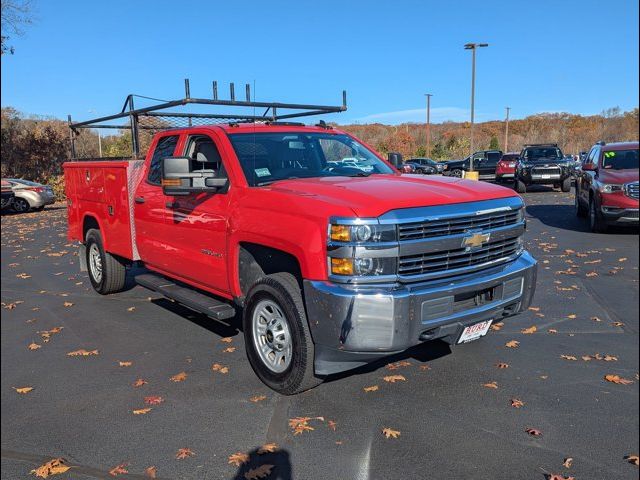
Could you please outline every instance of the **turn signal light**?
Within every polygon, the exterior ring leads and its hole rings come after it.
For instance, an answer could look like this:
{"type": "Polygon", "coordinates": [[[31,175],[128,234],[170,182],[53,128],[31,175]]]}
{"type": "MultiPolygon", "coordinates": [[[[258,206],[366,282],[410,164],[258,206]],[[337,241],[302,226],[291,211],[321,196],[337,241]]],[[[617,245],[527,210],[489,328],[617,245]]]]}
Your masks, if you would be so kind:
{"type": "Polygon", "coordinates": [[[161,184],[163,186],[177,186],[177,187],[181,186],[181,180],[179,179],[162,179],[161,184]]]}
{"type": "Polygon", "coordinates": [[[350,234],[351,230],[350,226],[344,225],[331,225],[330,237],[332,241],[348,242],[352,239],[350,234]]]}
{"type": "Polygon", "coordinates": [[[353,275],[354,269],[353,264],[353,260],[350,258],[331,258],[331,273],[335,275],[353,275]]]}

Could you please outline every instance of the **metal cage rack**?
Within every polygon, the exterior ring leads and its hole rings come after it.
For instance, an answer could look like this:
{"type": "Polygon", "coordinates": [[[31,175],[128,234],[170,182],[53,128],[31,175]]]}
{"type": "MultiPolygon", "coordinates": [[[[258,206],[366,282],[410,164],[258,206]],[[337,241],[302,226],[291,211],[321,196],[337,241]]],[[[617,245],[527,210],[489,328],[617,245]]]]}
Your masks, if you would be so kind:
{"type": "Polygon", "coordinates": [[[218,98],[218,82],[212,81],[212,99],[191,98],[189,79],[184,80],[185,93],[184,98],[168,101],[132,94],[127,96],[120,113],[74,123],[69,114],[68,119],[72,158],[76,159],[75,139],[81,129],[114,129],[131,131],[132,155],[134,159],[140,158],[140,141],[139,134],[141,130],[157,131],[176,128],[222,123],[279,122],[302,117],[347,111],[346,98],[346,91],[342,91],[342,105],[334,106],[251,101],[251,92],[249,83],[245,85],[245,100],[236,100],[234,83],[230,83],[230,100],[223,100],[218,98]],[[234,107],[237,113],[207,113],[170,111],[169,109],[195,105],[234,107]],[[134,101],[135,97],[160,102],[147,107],[135,108],[134,101]],[[247,114],[237,111],[248,108],[265,109],[262,115],[255,114],[247,114]],[[119,124],[105,123],[124,118],[127,123],[119,124]]]}

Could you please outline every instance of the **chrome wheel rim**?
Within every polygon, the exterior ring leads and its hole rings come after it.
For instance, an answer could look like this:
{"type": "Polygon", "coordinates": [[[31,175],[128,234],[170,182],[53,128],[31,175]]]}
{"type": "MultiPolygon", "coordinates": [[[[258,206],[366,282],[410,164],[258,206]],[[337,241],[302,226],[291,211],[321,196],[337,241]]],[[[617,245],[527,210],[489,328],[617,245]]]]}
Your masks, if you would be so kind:
{"type": "Polygon", "coordinates": [[[254,309],[252,317],[252,325],[253,341],[255,349],[262,363],[273,372],[278,373],[284,372],[289,366],[291,362],[292,352],[292,345],[289,327],[286,317],[279,306],[274,302],[270,300],[261,300],[254,309]]]}
{"type": "Polygon", "coordinates": [[[462,177],[462,171],[458,170],[455,170],[452,172],[452,176],[458,177],[462,177]]]}
{"type": "Polygon", "coordinates": [[[100,252],[98,247],[96,243],[94,243],[90,246],[89,253],[89,265],[91,272],[91,274],[96,283],[100,283],[102,278],[102,260],[100,252]]]}
{"type": "Polygon", "coordinates": [[[24,199],[14,200],[14,206],[15,210],[19,212],[23,212],[27,211],[29,208],[28,204],[24,199]]]}

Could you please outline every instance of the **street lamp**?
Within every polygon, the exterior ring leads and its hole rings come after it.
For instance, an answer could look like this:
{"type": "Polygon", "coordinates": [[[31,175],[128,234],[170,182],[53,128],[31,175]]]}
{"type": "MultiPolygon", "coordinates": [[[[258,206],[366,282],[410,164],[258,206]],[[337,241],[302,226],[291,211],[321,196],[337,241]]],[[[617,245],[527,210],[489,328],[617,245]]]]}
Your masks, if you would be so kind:
{"type": "MultiPolygon", "coordinates": [[[[469,43],[464,45],[464,49],[472,51],[472,72],[471,95],[471,120],[470,143],[470,147],[471,151],[470,155],[472,156],[474,152],[474,113],[475,91],[475,75],[476,53],[476,48],[486,47],[489,45],[486,43],[469,43]]],[[[471,156],[470,161],[470,166],[469,170],[473,172],[473,159],[471,156]]]]}
{"type": "Polygon", "coordinates": [[[505,107],[506,111],[505,135],[504,150],[506,154],[508,151],[508,145],[509,125],[509,119],[510,107],[505,107]]]}
{"type": "Polygon", "coordinates": [[[429,159],[430,157],[430,98],[434,95],[432,94],[426,93],[428,94],[425,94],[427,102],[426,119],[426,142],[427,146],[426,151],[426,155],[429,159]]]}

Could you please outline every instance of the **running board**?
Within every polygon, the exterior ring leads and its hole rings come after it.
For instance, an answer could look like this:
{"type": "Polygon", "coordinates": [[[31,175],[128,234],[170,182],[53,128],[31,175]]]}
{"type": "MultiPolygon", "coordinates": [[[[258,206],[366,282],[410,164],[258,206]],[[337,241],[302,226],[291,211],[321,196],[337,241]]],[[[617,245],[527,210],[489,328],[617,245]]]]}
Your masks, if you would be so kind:
{"type": "Polygon", "coordinates": [[[234,317],[236,313],[234,308],[230,305],[199,292],[191,288],[181,286],[174,283],[170,280],[161,276],[153,274],[141,274],[134,277],[135,281],[140,285],[156,292],[185,306],[199,312],[218,320],[224,320],[234,317]]]}

